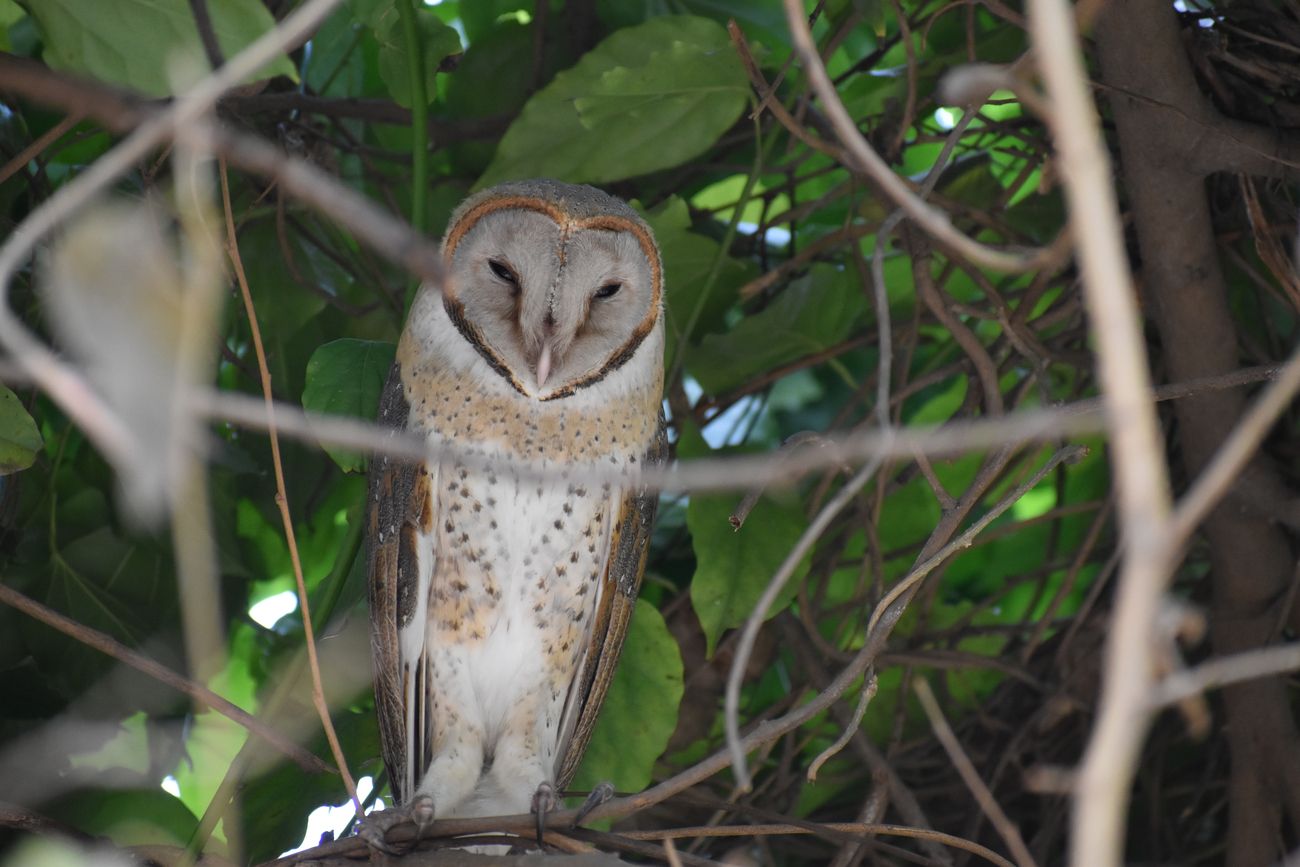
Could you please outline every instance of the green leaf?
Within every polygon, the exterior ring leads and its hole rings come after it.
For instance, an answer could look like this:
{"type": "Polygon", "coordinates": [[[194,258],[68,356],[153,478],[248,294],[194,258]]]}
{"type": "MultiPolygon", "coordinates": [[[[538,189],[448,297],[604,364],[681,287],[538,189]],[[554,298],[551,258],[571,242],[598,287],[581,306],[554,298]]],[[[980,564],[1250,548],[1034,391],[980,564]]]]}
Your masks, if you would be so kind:
{"type": "MultiPolygon", "coordinates": [[[[414,104],[406,42],[396,8],[389,2],[373,27],[379,46],[378,65],[379,73],[395,102],[409,108],[414,104]]],[[[462,52],[459,34],[431,11],[418,4],[415,11],[419,38],[422,44],[426,99],[430,104],[437,95],[436,77],[443,59],[462,52]]]]}
{"type": "MultiPolygon", "coordinates": [[[[103,524],[88,533],[72,538],[71,525],[60,524],[56,551],[50,551],[50,561],[20,564],[16,571],[33,577],[41,583],[27,585],[43,603],[81,624],[100,631],[135,649],[148,642],[148,654],[166,666],[182,669],[175,580],[169,555],[154,541],[125,539],[103,524]]],[[[27,648],[55,691],[68,698],[82,695],[117,665],[111,658],[34,620],[21,623],[27,648]]],[[[97,691],[85,711],[105,717],[124,716],[139,708],[167,709],[184,700],[178,693],[134,669],[124,668],[114,674],[115,688],[97,691]]],[[[80,511],[96,511],[73,500],[103,500],[102,495],[87,488],[80,497],[69,497],[69,505],[80,511]]]]}
{"type": "MultiPolygon", "coordinates": [[[[25,0],[24,4],[38,24],[44,40],[44,61],[53,68],[84,74],[152,96],[168,96],[186,90],[209,70],[189,3],[185,0],[25,0]]],[[[208,5],[213,27],[225,58],[232,57],[275,25],[262,0],[223,0],[208,5]]],[[[281,55],[247,80],[253,81],[283,74],[297,81],[297,71],[286,56],[281,55]]]]}
{"type": "Polygon", "coordinates": [[[832,265],[817,264],[806,275],[793,282],[765,309],[744,319],[726,334],[705,336],[699,345],[687,352],[687,367],[709,394],[724,392],[745,382],[754,374],[826,349],[847,338],[866,310],[866,301],[860,287],[832,265]]]}
{"type": "Polygon", "coordinates": [[[621,658],[584,758],[575,777],[572,788],[589,791],[601,782],[610,781],[618,791],[640,791],[650,783],[655,762],[663,753],[676,726],[679,705],[683,692],[683,666],[679,649],[661,614],[646,600],[638,599],[621,658]]]}
{"type": "MultiPolygon", "coordinates": [[[[446,77],[446,98],[442,106],[448,116],[458,118],[515,117],[529,97],[532,75],[531,64],[519,63],[519,58],[532,55],[532,29],[515,21],[506,21],[492,27],[477,37],[470,33],[470,43],[454,73],[446,77]]],[[[457,174],[479,176],[489,165],[496,151],[496,139],[458,141],[447,150],[452,166],[457,174]]],[[[473,9],[483,4],[475,3],[473,9]]]]}
{"type": "MultiPolygon", "coordinates": [[[[511,21],[519,22],[518,12],[522,10],[531,13],[535,5],[533,0],[474,0],[461,4],[460,15],[470,45],[477,45],[488,32],[496,25],[511,21]]],[[[527,63],[520,64],[517,56],[514,64],[527,67],[527,63]]]]}
{"type": "Polygon", "coordinates": [[[7,475],[30,467],[35,460],[36,454],[43,448],[43,440],[34,420],[14,393],[7,387],[0,385],[0,475],[7,475]]]}
{"type": "Polygon", "coordinates": [[[681,164],[705,151],[737,119],[748,97],[748,82],[721,24],[692,16],[663,16],[614,33],[530,99],[501,142],[496,157],[477,185],[481,187],[512,178],[547,176],[572,181],[607,182],[635,176],[681,164]]]}
{"type": "MultiPolygon", "coordinates": [[[[307,365],[305,386],[302,399],[304,410],[322,414],[354,416],[369,420],[375,418],[381,393],[395,356],[395,345],[384,342],[344,338],[320,346],[313,354],[307,365]]],[[[364,469],[364,458],[356,452],[327,445],[325,449],[345,473],[364,469]]]]}
{"type": "Polygon", "coordinates": [[[646,215],[662,254],[665,270],[666,309],[670,347],[665,354],[665,363],[669,363],[677,356],[671,347],[688,324],[698,304],[701,311],[693,333],[699,334],[717,330],[723,326],[725,313],[737,299],[737,288],[756,276],[759,270],[752,262],[735,259],[722,253],[720,243],[691,230],[691,223],[687,203],[675,194],[646,215]],[[701,304],[701,297],[719,255],[722,260],[715,283],[701,304]]]}
{"type": "Polygon", "coordinates": [[[197,817],[175,797],[155,787],[151,789],[118,791],[94,789],[79,790],[60,798],[44,810],[47,814],[85,833],[98,837],[103,836],[122,846],[149,845],[172,846],[185,845],[197,824],[197,817]]]}
{"type": "MultiPolygon", "coordinates": [[[[711,656],[721,632],[742,624],[750,616],[769,581],[799,539],[805,524],[804,516],[797,507],[762,497],[738,530],[734,530],[728,520],[740,500],[734,495],[693,496],[687,509],[687,523],[691,533],[697,565],[690,589],[692,603],[706,635],[708,651],[711,656]]],[[[804,558],[766,615],[770,618],[788,605],[808,568],[808,558],[804,558]]]]}
{"type": "Polygon", "coordinates": [[[961,407],[965,401],[970,379],[965,375],[953,376],[950,381],[941,387],[928,390],[918,402],[916,410],[904,416],[908,423],[917,426],[942,424],[950,419],[961,407]]]}
{"type": "Polygon", "coordinates": [[[0,50],[13,51],[8,32],[9,28],[21,19],[26,13],[12,0],[0,0],[0,50]]]}

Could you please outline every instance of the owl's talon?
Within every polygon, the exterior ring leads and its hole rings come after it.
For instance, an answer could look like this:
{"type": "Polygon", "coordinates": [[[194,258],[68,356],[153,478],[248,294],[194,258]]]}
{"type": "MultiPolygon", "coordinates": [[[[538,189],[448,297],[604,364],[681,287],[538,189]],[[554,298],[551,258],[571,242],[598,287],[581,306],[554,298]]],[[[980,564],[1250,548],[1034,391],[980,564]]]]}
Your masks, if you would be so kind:
{"type": "Polygon", "coordinates": [[[578,810],[573,823],[575,827],[580,826],[589,813],[596,808],[612,799],[615,794],[615,788],[611,782],[605,781],[594,787],[578,810]]]}
{"type": "Polygon", "coordinates": [[[400,817],[394,816],[390,817],[388,814],[395,811],[388,810],[370,814],[358,825],[356,833],[366,844],[370,850],[382,852],[394,856],[402,855],[402,851],[387,842],[386,835],[389,829],[395,825],[400,817]]]}
{"type": "Polygon", "coordinates": [[[393,856],[401,856],[412,850],[421,840],[435,817],[434,801],[430,795],[422,794],[414,798],[406,805],[372,813],[361,822],[356,833],[362,838],[370,849],[380,851],[393,856]],[[397,847],[387,842],[386,836],[389,830],[404,821],[411,821],[415,826],[415,835],[405,847],[397,847]]]}
{"type": "Polygon", "coordinates": [[[555,809],[558,803],[554,787],[549,781],[544,781],[539,784],[532,798],[531,810],[535,817],[536,838],[539,848],[544,846],[543,840],[546,823],[546,814],[555,809]]]}
{"type": "Polygon", "coordinates": [[[435,817],[434,801],[431,795],[425,794],[419,794],[412,799],[405,809],[408,811],[410,819],[416,827],[416,842],[423,838],[424,834],[433,822],[435,817]]]}

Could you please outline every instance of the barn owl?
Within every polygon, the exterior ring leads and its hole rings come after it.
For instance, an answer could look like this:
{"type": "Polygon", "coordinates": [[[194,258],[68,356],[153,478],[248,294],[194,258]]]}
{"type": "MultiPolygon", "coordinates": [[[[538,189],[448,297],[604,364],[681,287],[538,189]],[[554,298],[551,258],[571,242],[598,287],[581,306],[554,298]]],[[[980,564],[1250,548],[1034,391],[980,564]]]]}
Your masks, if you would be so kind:
{"type": "MultiPolygon", "coordinates": [[[[421,829],[435,818],[544,813],[576,771],[617,663],[643,572],[656,499],[651,492],[609,480],[663,459],[663,280],[659,251],[648,225],[626,204],[592,187],[535,180],[500,185],[473,195],[455,211],[441,248],[450,277],[442,290],[425,286],[411,309],[380,405],[380,423],[414,432],[475,459],[446,457],[417,464],[379,456],[372,462],[368,527],[369,592],[376,700],[383,754],[395,798],[421,829]],[[588,479],[574,464],[597,464],[610,472],[588,479]],[[518,470],[520,461],[552,471],[542,479],[518,470]]],[[[372,823],[362,833],[382,849],[384,825],[372,823]]]]}

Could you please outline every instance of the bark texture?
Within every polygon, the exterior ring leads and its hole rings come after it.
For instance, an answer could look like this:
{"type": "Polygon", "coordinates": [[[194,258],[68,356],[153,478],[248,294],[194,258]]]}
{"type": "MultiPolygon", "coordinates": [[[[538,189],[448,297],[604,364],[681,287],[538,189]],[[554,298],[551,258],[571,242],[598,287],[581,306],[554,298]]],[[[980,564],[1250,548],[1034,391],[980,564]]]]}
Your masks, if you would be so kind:
{"type": "MultiPolygon", "coordinates": [[[[1205,179],[1208,171],[1235,169],[1228,158],[1219,166],[1207,158],[1221,150],[1225,122],[1201,94],[1183,46],[1175,11],[1165,0],[1110,3],[1095,32],[1101,76],[1117,130],[1121,164],[1140,253],[1140,274],[1162,346],[1165,376],[1172,381],[1225,373],[1240,367],[1237,332],[1228,304],[1227,284],[1219,261],[1205,179]]],[[[1282,679],[1249,682],[1223,691],[1231,765],[1226,863],[1232,867],[1264,867],[1282,857],[1282,816],[1289,816],[1293,829],[1300,818],[1300,743],[1282,679]]],[[[1212,587],[1211,638],[1216,656],[1245,651],[1270,643],[1295,562],[1284,530],[1239,493],[1220,505],[1201,528],[1209,547],[1212,587]]],[[[1242,415],[1247,396],[1239,391],[1223,391],[1176,402],[1177,447],[1187,478],[1198,474],[1242,415]]],[[[1246,474],[1273,485],[1276,475],[1260,457],[1246,474]]]]}

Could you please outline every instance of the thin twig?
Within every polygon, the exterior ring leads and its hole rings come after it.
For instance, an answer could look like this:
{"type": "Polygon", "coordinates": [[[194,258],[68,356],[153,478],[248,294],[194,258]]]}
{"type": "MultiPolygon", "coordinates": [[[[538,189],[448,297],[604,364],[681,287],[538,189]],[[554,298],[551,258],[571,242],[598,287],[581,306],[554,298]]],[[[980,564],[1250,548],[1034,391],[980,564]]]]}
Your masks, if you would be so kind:
{"type": "Polygon", "coordinates": [[[201,684],[183,676],[121,643],[109,635],[77,622],[10,587],[0,582],[0,602],[12,607],[85,645],[101,652],[173,688],[197,702],[201,702],[270,744],[305,771],[314,773],[331,772],[335,769],[307,750],[289,740],[246,711],[201,684]]]}
{"type": "Polygon", "coordinates": [[[743,756],[747,752],[797,727],[833,702],[873,664],[919,582],[952,555],[970,546],[982,531],[1062,462],[1076,460],[1087,451],[1082,446],[1072,446],[1058,451],[1033,476],[1002,499],[962,534],[930,555],[917,565],[879,601],[869,621],[864,644],[853,659],[818,697],[775,721],[755,727],[745,736],[733,742],[730,738],[724,749],[691,768],[637,796],[617,800],[592,812],[594,818],[618,816],[657,802],[730,764],[738,772],[744,768],[743,756]],[[738,751],[742,758],[739,769],[735,767],[734,757],[738,751]]]}
{"type": "Polygon", "coordinates": [[[1300,348],[1296,349],[1274,381],[1267,386],[1220,447],[1212,460],[1178,504],[1171,519],[1172,546],[1180,547],[1239,476],[1282,412],[1287,409],[1300,386],[1300,348]]]}
{"type": "Polygon", "coordinates": [[[1121,863],[1130,784],[1150,718],[1147,701],[1156,669],[1154,634],[1161,600],[1171,574],[1176,548],[1170,544],[1170,497],[1164,450],[1152,404],[1144,337],[1124,246],[1109,161],[1088,85],[1071,8],[1064,0],[1034,0],[1028,9],[1034,48],[1052,108],[1047,117],[1060,158],[1093,333],[1097,342],[1097,362],[1107,408],[1121,534],[1126,553],[1106,653],[1099,713],[1077,780],[1070,847],[1072,863],[1081,867],[1112,867],[1121,863]]]}
{"type": "Polygon", "coordinates": [[[1019,867],[1035,867],[1036,863],[1028,849],[1018,828],[1008,817],[979,775],[977,770],[944,717],[927,680],[918,677],[913,683],[913,688],[929,720],[934,733],[981,809],[996,829],[1009,848],[1019,867]]]}
{"type": "MultiPolygon", "coordinates": [[[[824,441],[823,436],[813,431],[801,431],[787,437],[773,454],[784,458],[804,446],[820,446],[824,441]]],[[[734,530],[740,530],[751,512],[763,495],[766,487],[760,486],[749,491],[727,519],[734,530]]],[[[842,466],[838,469],[847,474],[852,471],[850,466],[842,466]]]]}
{"type": "Polygon", "coordinates": [[[0,169],[0,183],[4,182],[19,171],[29,162],[54,143],[84,118],[84,113],[79,111],[72,111],[57,124],[48,130],[21,151],[0,169]]]}
{"type": "Polygon", "coordinates": [[[742,32],[733,18],[728,23],[728,33],[759,100],[752,117],[765,109],[769,110],[783,127],[806,145],[831,157],[841,163],[847,162],[847,158],[840,149],[832,143],[812,135],[796,120],[776,97],[774,86],[769,85],[762,73],[742,32]]]}
{"type": "Polygon", "coordinates": [[[226,224],[227,251],[235,272],[249,325],[252,342],[258,366],[267,416],[267,426],[276,486],[276,501],[280,514],[294,574],[304,631],[304,637],[312,683],[313,702],[334,758],[358,817],[362,817],[364,813],[330,716],[324,694],[308,597],[287,496],[287,491],[276,429],[270,375],[255,309],[237,243],[226,169],[224,162],[220,164],[221,191],[226,224]]]}
{"type": "Polygon", "coordinates": [[[814,782],[822,766],[846,747],[859,730],[869,704],[878,692],[879,684],[878,677],[872,672],[866,677],[856,705],[848,721],[842,728],[841,733],[837,739],[813,759],[806,772],[805,777],[809,782],[814,782]]]}
{"type": "MultiPolygon", "coordinates": [[[[997,853],[979,844],[951,834],[924,828],[916,828],[902,825],[848,822],[829,822],[819,825],[824,829],[853,834],[907,837],[913,839],[934,841],[975,854],[1000,867],[1016,867],[1013,863],[997,853]]],[[[622,836],[632,839],[647,840],[665,840],[698,837],[735,837],[808,834],[817,832],[810,828],[787,824],[746,824],[748,825],[684,827],[660,830],[622,832],[622,836]]]]}
{"type": "MultiPolygon", "coordinates": [[[[1086,451],[1082,446],[1072,446],[1057,452],[1046,465],[974,523],[960,536],[926,559],[882,597],[869,618],[866,633],[870,640],[877,628],[889,616],[889,623],[896,623],[903,607],[907,605],[920,582],[944,561],[958,551],[971,546],[977,536],[1001,514],[1029,491],[1060,463],[1077,461],[1086,451]]],[[[807,778],[811,781],[824,763],[837,754],[849,743],[852,731],[856,730],[876,689],[874,677],[869,677],[865,682],[849,726],[836,741],[820,753],[809,766],[807,778]]],[[[961,514],[955,507],[950,514],[961,514]]]]}
{"type": "Polygon", "coordinates": [[[1300,669],[1300,642],[1283,645],[1261,648],[1211,660],[1191,669],[1171,673],[1156,685],[1148,698],[1149,706],[1154,709],[1179,702],[1208,690],[1247,680],[1262,678],[1300,669]]]}
{"type": "Polygon", "coordinates": [[[736,647],[726,683],[724,702],[724,725],[727,745],[730,755],[738,789],[743,792],[749,790],[752,784],[739,733],[739,697],[740,687],[751,656],[759,628],[767,619],[769,610],[801,562],[832,521],[853,499],[879,468],[883,459],[877,458],[870,461],[851,478],[822,509],[804,532],[773,575],[746,622],[736,647]]]}
{"type": "Polygon", "coordinates": [[[225,61],[215,32],[206,0],[189,0],[189,5],[205,54],[210,65],[213,70],[220,68],[225,61]]]}
{"type": "Polygon", "coordinates": [[[996,250],[973,240],[956,229],[945,213],[928,205],[907,186],[874,151],[859,131],[841,101],[816,49],[800,0],[784,0],[787,20],[796,53],[801,58],[804,71],[824,108],[835,132],[851,161],[849,168],[866,175],[896,204],[928,234],[945,247],[984,267],[1007,272],[1022,272],[1038,268],[1051,255],[1047,250],[1027,255],[996,250]]]}
{"type": "Polygon", "coordinates": [[[630,839],[647,840],[667,840],[697,837],[707,838],[813,834],[821,829],[864,836],[872,835],[905,837],[913,839],[934,841],[975,854],[1000,867],[1016,867],[1013,863],[997,853],[979,844],[951,834],[924,828],[916,828],[902,825],[850,822],[819,823],[818,829],[789,824],[754,824],[727,826],[704,826],[642,831],[625,831],[620,834],[630,839]]]}
{"type": "MultiPolygon", "coordinates": [[[[902,825],[849,822],[828,823],[776,823],[723,826],[700,826],[641,831],[635,830],[600,836],[628,841],[659,841],[689,838],[713,838],[800,835],[829,832],[836,834],[892,836],[934,842],[974,854],[999,867],[1017,867],[1013,863],[997,853],[973,841],[939,831],[902,825]]],[[[424,840],[496,831],[511,832],[526,837],[536,820],[531,815],[518,816],[438,820],[423,833],[424,840]]],[[[366,844],[358,837],[349,837],[267,862],[261,867],[281,867],[364,851],[366,844]]],[[[394,828],[390,833],[389,842],[404,843],[413,839],[414,829],[410,824],[394,828]]],[[[575,815],[576,810],[550,813],[548,819],[560,828],[575,815]]],[[[584,829],[575,829],[571,835],[580,839],[594,835],[584,829]]]]}
{"type": "Polygon", "coordinates": [[[852,243],[863,237],[876,231],[875,225],[859,224],[845,227],[820,238],[804,247],[794,256],[739,288],[737,292],[741,299],[746,300],[753,298],[780,282],[792,273],[804,267],[813,260],[841,246],[852,243]]]}

